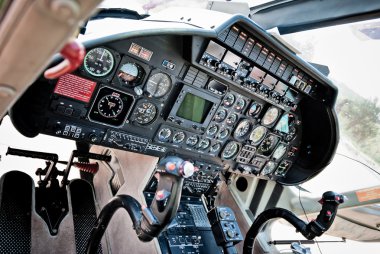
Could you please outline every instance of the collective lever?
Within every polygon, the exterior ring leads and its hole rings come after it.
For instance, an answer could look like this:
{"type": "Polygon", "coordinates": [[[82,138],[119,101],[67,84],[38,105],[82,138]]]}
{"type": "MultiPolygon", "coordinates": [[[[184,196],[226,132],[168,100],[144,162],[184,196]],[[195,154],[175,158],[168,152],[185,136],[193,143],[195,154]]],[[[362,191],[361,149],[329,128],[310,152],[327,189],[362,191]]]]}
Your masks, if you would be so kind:
{"type": "Polygon", "coordinates": [[[282,218],[286,220],[296,228],[303,236],[309,240],[313,240],[316,236],[320,236],[330,228],[335,218],[337,212],[338,206],[344,202],[344,197],[340,194],[330,191],[323,193],[322,199],[318,202],[322,204],[322,208],[319,214],[316,219],[307,224],[303,220],[299,219],[296,215],[289,211],[285,209],[281,208],[275,208],[269,209],[260,214],[253,223],[247,233],[244,243],[243,254],[251,254],[256,236],[257,236],[261,229],[261,228],[268,220],[276,218],[282,218]]]}
{"type": "Polygon", "coordinates": [[[91,232],[86,251],[86,253],[96,253],[98,247],[102,237],[113,215],[117,209],[122,208],[126,209],[132,220],[134,228],[139,239],[144,242],[150,241],[159,235],[173,219],[177,212],[181,196],[183,182],[183,178],[189,177],[193,174],[195,169],[193,164],[178,157],[170,156],[163,159],[159,162],[157,171],[158,175],[158,186],[154,198],[150,207],[142,207],[137,200],[130,196],[126,195],[118,195],[111,200],[102,210],[91,232]]]}

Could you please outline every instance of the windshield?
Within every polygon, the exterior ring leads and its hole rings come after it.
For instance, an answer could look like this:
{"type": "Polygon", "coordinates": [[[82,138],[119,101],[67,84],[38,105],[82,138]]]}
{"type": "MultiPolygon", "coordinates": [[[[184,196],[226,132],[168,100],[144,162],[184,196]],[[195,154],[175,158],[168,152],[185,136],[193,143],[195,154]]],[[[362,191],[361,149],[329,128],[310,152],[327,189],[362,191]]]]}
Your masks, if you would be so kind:
{"type": "MultiPolygon", "coordinates": [[[[131,1],[119,0],[104,0],[99,7],[104,8],[124,8],[136,11],[141,14],[146,13],[152,14],[160,11],[167,8],[174,7],[200,8],[207,8],[209,0],[135,0],[131,1]]],[[[272,1],[270,0],[231,0],[227,2],[246,2],[250,6],[254,6],[266,3],[272,1]]]]}
{"type": "Polygon", "coordinates": [[[380,59],[376,56],[376,52],[380,52],[379,33],[380,19],[363,22],[301,32],[282,36],[287,41],[301,52],[301,57],[310,62],[328,66],[330,72],[328,76],[339,89],[338,99],[336,105],[339,122],[340,135],[340,142],[333,163],[315,180],[311,180],[303,185],[316,195],[321,195],[319,183],[321,182],[334,184],[334,190],[342,192],[379,185],[379,175],[375,172],[380,172],[380,149],[378,145],[380,141],[380,105],[378,101],[380,95],[379,82],[376,76],[380,63],[380,59]],[[331,177],[335,179],[344,175],[355,175],[355,179],[347,179],[338,183],[320,177],[331,177]],[[339,168],[340,170],[332,170],[328,168],[339,168]]]}

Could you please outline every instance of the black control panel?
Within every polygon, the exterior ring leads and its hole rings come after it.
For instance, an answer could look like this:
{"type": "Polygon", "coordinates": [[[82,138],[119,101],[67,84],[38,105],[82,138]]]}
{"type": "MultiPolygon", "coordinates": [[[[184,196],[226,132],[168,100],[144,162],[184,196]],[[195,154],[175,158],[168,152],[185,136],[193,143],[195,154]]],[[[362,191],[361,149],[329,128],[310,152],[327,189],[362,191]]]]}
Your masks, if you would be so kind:
{"type": "MultiPolygon", "coordinates": [[[[200,199],[201,198],[189,197],[182,197],[178,211],[175,217],[171,223],[163,233],[158,238],[159,243],[162,253],[178,254],[213,253],[223,253],[221,248],[216,243],[209,221],[207,217],[207,213],[200,199]]],[[[144,194],[148,204],[153,199],[154,193],[145,192],[144,194]]]]}
{"type": "Polygon", "coordinates": [[[174,154],[205,164],[213,165],[210,170],[204,167],[187,186],[189,192],[199,193],[206,190],[215,176],[214,171],[228,171],[293,184],[307,179],[326,164],[328,157],[324,153],[332,154],[333,143],[325,141],[335,135],[333,112],[320,97],[323,91],[332,92],[301,68],[297,60],[290,61],[283,49],[274,47],[274,42],[260,37],[250,31],[256,27],[235,23],[222,28],[218,37],[205,37],[197,34],[186,36],[157,34],[149,36],[110,40],[101,44],[95,42],[87,51],[83,64],[77,71],[54,80],[38,79],[19,101],[12,113],[16,128],[27,135],[42,133],[104,146],[161,157],[174,154]],[[311,117],[314,113],[324,116],[324,120],[317,123],[324,128],[315,129],[316,121],[311,117]],[[324,164],[316,167],[304,167],[316,161],[324,164]],[[45,98],[37,102],[32,98],[45,98]],[[300,155],[302,163],[298,163],[300,155]]]}
{"type": "Polygon", "coordinates": [[[230,243],[234,244],[238,243],[244,239],[238,224],[236,220],[235,215],[231,208],[227,207],[216,207],[209,211],[208,216],[212,229],[217,240],[217,244],[221,246],[225,246],[230,243]]]}

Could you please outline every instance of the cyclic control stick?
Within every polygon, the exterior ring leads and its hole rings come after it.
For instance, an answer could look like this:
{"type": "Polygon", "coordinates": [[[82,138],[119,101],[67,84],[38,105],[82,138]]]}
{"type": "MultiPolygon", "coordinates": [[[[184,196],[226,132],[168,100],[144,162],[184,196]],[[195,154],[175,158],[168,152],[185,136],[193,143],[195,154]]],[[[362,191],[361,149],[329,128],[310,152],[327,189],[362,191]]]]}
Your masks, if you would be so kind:
{"type": "Polygon", "coordinates": [[[344,202],[344,197],[341,195],[331,191],[329,191],[324,193],[321,200],[319,201],[322,205],[322,209],[316,219],[307,224],[302,220],[298,218],[295,214],[285,209],[279,208],[275,208],[269,209],[260,214],[253,223],[247,233],[244,243],[243,254],[251,254],[256,236],[257,236],[261,229],[261,228],[268,220],[276,218],[283,218],[295,227],[303,236],[309,240],[313,240],[316,236],[320,236],[329,229],[333,222],[335,218],[337,212],[338,206],[344,202]]]}

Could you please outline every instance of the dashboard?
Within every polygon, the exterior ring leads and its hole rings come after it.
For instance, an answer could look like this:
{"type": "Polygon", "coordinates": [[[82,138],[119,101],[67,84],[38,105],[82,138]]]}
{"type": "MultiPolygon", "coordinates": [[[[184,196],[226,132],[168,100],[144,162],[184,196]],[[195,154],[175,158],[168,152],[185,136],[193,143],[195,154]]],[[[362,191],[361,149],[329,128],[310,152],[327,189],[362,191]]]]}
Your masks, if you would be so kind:
{"type": "MultiPolygon", "coordinates": [[[[73,73],[62,76],[57,80],[47,80],[42,77],[36,81],[10,111],[11,118],[16,128],[25,135],[31,137],[41,133],[88,143],[160,157],[175,154],[194,161],[199,169],[194,178],[204,178],[204,182],[212,182],[219,171],[255,176],[288,185],[299,184],[319,173],[330,161],[337,145],[338,133],[334,107],[337,91],[329,80],[248,19],[240,16],[233,16],[221,25],[213,28],[184,29],[182,33],[157,30],[143,35],[109,36],[100,40],[93,40],[86,43],[87,53],[81,67],[73,73]]],[[[202,185],[191,186],[199,192],[204,191],[202,185]]]]}

